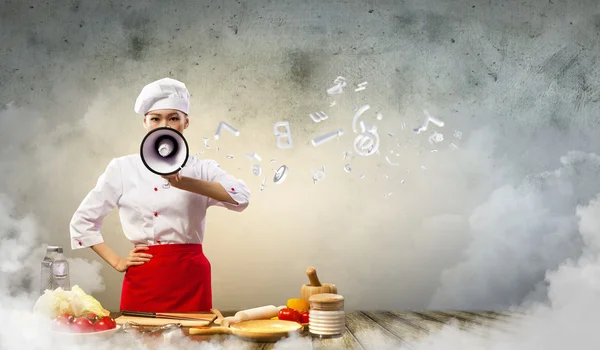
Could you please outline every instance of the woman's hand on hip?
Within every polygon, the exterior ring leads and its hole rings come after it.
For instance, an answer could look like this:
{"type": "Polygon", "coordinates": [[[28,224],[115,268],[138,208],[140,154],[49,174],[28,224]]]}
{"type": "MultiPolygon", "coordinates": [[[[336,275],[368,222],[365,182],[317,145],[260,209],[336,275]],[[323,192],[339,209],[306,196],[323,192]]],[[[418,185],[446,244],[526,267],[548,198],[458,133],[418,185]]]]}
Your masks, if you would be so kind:
{"type": "Polygon", "coordinates": [[[128,255],[124,259],[120,259],[115,269],[120,272],[125,272],[129,267],[141,265],[148,261],[152,258],[152,255],[143,253],[139,253],[139,251],[144,250],[150,249],[146,246],[139,246],[130,251],[128,255]]]}

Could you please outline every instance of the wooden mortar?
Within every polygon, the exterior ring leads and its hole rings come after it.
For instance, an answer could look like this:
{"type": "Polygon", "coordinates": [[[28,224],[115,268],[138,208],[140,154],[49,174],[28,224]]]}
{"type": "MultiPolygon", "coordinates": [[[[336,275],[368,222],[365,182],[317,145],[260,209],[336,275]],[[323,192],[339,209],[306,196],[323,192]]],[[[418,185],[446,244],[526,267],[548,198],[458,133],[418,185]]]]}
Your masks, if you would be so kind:
{"type": "Polygon", "coordinates": [[[321,284],[318,278],[316,271],[314,267],[310,267],[306,269],[306,273],[311,283],[302,285],[301,290],[301,299],[302,299],[308,302],[311,296],[317,294],[325,294],[323,293],[337,294],[337,287],[333,284],[327,283],[321,284]]]}

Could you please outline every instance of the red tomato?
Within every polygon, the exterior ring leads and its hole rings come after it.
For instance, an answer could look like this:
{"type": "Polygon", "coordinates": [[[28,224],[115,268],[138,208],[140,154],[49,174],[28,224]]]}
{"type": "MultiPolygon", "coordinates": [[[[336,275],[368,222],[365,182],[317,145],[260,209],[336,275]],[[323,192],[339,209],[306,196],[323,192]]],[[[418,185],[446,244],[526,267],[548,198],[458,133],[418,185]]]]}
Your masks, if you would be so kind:
{"type": "Polygon", "coordinates": [[[79,317],[72,323],[71,328],[74,332],[81,333],[86,333],[93,332],[94,330],[94,324],[88,319],[84,317],[79,317]]]}
{"type": "Polygon", "coordinates": [[[66,313],[60,315],[56,318],[61,320],[61,322],[64,322],[68,324],[72,323],[74,320],[74,316],[66,313]]]}
{"type": "Polygon", "coordinates": [[[90,321],[95,322],[98,320],[98,316],[94,313],[90,312],[85,315],[85,317],[89,319],[90,321]]]}
{"type": "Polygon", "coordinates": [[[300,320],[299,322],[303,324],[308,323],[309,323],[309,312],[307,311],[305,311],[300,314],[300,320]]]}
{"type": "Polygon", "coordinates": [[[63,318],[62,315],[53,320],[52,327],[52,329],[59,331],[68,331],[70,330],[70,326],[71,324],[68,318],[64,317],[63,318]]]}
{"type": "Polygon", "coordinates": [[[104,316],[99,321],[98,320],[94,326],[95,327],[95,331],[103,331],[111,329],[116,328],[116,322],[112,318],[108,316],[104,316]]]}
{"type": "Polygon", "coordinates": [[[296,310],[289,308],[284,308],[280,310],[278,314],[278,318],[281,320],[286,320],[290,321],[299,322],[300,316],[300,315],[296,310]]]}

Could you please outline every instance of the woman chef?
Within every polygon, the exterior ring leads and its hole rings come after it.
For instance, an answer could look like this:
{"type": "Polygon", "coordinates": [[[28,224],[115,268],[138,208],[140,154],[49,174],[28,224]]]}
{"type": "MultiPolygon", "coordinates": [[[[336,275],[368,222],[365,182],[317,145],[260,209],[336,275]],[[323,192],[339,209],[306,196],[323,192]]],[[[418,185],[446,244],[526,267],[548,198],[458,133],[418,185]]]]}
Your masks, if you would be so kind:
{"type": "MultiPolygon", "coordinates": [[[[235,178],[222,169],[216,161],[189,157],[185,167],[177,174],[162,178],[145,167],[139,153],[112,159],[94,187],[84,199],[74,214],[70,223],[71,249],[90,247],[109,264],[120,272],[126,272],[123,280],[120,309],[125,310],[153,312],[200,312],[212,309],[211,265],[203,253],[202,246],[207,208],[215,204],[240,213],[248,206],[250,193],[244,182],[235,178]],[[123,232],[135,247],[124,259],[119,256],[105,244],[100,231],[104,217],[118,205],[123,232]],[[170,181],[171,188],[162,188],[166,178],[170,181]]],[[[167,77],[150,83],[143,88],[135,104],[135,112],[144,116],[143,125],[149,131],[159,127],[169,126],[183,133],[189,124],[188,112],[190,95],[186,87],[182,82],[167,77]]]]}

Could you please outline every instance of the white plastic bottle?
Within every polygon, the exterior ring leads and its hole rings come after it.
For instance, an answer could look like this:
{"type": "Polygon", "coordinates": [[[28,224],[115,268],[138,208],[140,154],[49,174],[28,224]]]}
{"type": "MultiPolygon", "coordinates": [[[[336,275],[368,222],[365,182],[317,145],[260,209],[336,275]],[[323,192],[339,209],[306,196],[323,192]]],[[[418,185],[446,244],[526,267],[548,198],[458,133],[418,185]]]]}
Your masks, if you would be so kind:
{"type": "Polygon", "coordinates": [[[70,290],[69,264],[64,255],[62,247],[57,247],[57,253],[52,264],[53,278],[53,284],[54,289],[61,287],[64,290],[70,290]]]}
{"type": "Polygon", "coordinates": [[[58,247],[54,246],[47,246],[46,254],[41,264],[41,274],[40,295],[44,294],[45,290],[54,290],[53,276],[52,265],[54,256],[56,253],[58,247]]]}

